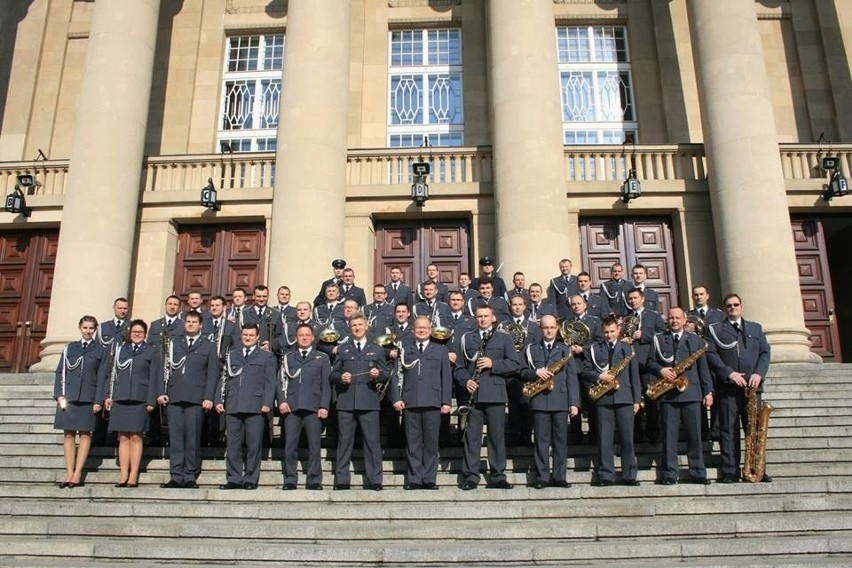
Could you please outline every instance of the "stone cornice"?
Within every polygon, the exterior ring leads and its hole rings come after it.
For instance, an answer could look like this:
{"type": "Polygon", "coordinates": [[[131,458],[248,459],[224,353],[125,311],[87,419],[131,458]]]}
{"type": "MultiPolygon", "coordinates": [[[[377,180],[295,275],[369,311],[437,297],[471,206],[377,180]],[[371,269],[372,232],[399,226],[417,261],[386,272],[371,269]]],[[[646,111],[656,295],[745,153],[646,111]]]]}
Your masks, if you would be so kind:
{"type": "Polygon", "coordinates": [[[441,7],[454,6],[461,5],[461,0],[388,0],[388,6],[392,8],[428,7],[426,6],[441,7]]]}
{"type": "Polygon", "coordinates": [[[266,13],[277,16],[282,16],[287,13],[288,5],[288,0],[274,0],[270,2],[269,0],[226,0],[225,11],[228,14],[239,14],[266,13]]]}

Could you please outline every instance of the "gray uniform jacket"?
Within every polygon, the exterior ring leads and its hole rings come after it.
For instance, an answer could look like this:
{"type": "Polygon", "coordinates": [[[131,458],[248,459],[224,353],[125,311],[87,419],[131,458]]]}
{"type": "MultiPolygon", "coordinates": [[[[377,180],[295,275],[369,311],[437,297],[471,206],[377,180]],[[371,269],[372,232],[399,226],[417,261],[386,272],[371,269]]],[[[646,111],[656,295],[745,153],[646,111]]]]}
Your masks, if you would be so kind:
{"type": "MultiPolygon", "coordinates": [[[[742,319],[743,327],[740,333],[736,331],[730,321],[726,319],[722,322],[713,324],[707,328],[707,340],[712,343],[708,353],[707,359],[716,381],[716,388],[724,392],[733,389],[740,389],[727,377],[733,372],[742,372],[747,379],[752,374],[757,374],[765,379],[770,364],[770,348],[760,324],[742,319]]],[[[765,381],[761,381],[758,391],[762,392],[765,381]]]]}
{"type": "Polygon", "coordinates": [[[447,347],[430,340],[422,355],[418,352],[417,341],[404,345],[395,367],[395,372],[391,377],[391,402],[404,401],[406,408],[439,408],[443,405],[450,405],[452,396],[452,378],[447,347]],[[398,379],[400,372],[403,376],[402,380],[398,379]]]}
{"type": "Polygon", "coordinates": [[[168,395],[170,403],[187,403],[200,405],[204,400],[214,400],[216,386],[219,378],[219,357],[215,344],[208,340],[203,335],[199,335],[192,347],[188,347],[186,338],[182,337],[171,342],[170,354],[167,355],[170,372],[167,391],[164,380],[165,364],[161,359],[158,365],[157,396],[168,395]]]}
{"type": "MultiPolygon", "coordinates": [[[[597,401],[597,405],[626,404],[638,404],[642,396],[637,360],[635,356],[617,378],[620,384],[620,389],[609,392],[597,401]]],[[[580,376],[583,389],[587,390],[598,382],[599,375],[610,368],[607,342],[594,342],[586,348],[583,369],[580,376]]],[[[616,366],[631,354],[631,346],[624,342],[618,341],[613,352],[612,366],[616,366]]]]}
{"type": "Polygon", "coordinates": [[[222,377],[217,385],[215,403],[224,405],[227,414],[260,414],[262,405],[272,408],[275,396],[277,367],[275,356],[268,352],[255,347],[246,360],[243,346],[231,348],[226,359],[226,365],[230,363],[223,390],[222,377]],[[222,394],[224,389],[224,398],[222,394]]]}
{"type": "Polygon", "coordinates": [[[155,406],[156,390],[156,383],[158,376],[157,367],[160,363],[157,347],[142,342],[134,354],[132,344],[126,343],[117,348],[116,355],[115,378],[112,382],[112,368],[105,362],[105,369],[99,378],[98,387],[98,401],[103,401],[109,398],[118,402],[143,402],[155,406]]]}
{"type": "MultiPolygon", "coordinates": [[[[656,335],[654,339],[653,348],[647,363],[648,369],[659,377],[661,370],[666,367],[671,367],[682,361],[703,347],[705,342],[695,334],[683,331],[675,353],[672,333],[664,332],[656,335]]],[[[676,389],[672,389],[660,398],[660,402],[701,402],[705,396],[713,392],[712,378],[705,354],[686,371],[688,385],[685,391],[681,393],[676,389]]]]}
{"type": "Polygon", "coordinates": [[[377,392],[377,384],[387,380],[387,374],[388,364],[385,350],[371,342],[367,341],[359,354],[355,347],[354,342],[350,337],[350,341],[339,348],[331,373],[331,379],[337,395],[337,409],[349,411],[360,410],[379,410],[379,400],[377,392]],[[351,383],[347,385],[343,384],[341,376],[346,371],[353,375],[351,383]],[[373,368],[378,368],[380,377],[373,379],[368,372],[373,368]]]}
{"type": "MultiPolygon", "coordinates": [[[[545,390],[531,398],[529,404],[532,411],[567,411],[570,406],[580,407],[580,390],[576,361],[572,356],[567,362],[554,376],[554,390],[545,390]]],[[[536,369],[545,368],[556,363],[570,354],[570,348],[560,341],[554,341],[552,350],[549,354],[544,342],[540,341],[527,347],[524,353],[526,366],[521,373],[522,379],[526,382],[536,381],[536,369]]]]}
{"type": "Polygon", "coordinates": [[[99,375],[106,372],[108,365],[109,354],[108,350],[101,346],[95,337],[84,350],[81,341],[72,342],[67,345],[58,363],[55,376],[54,397],[64,396],[68,402],[74,402],[93,403],[100,399],[96,398],[98,384],[100,379],[99,375]],[[63,366],[65,366],[64,391],[63,396],[62,383],[63,366]]]}
{"type": "Polygon", "coordinates": [[[309,350],[303,361],[299,348],[296,348],[286,354],[282,360],[276,391],[276,400],[280,403],[285,402],[289,404],[291,411],[304,410],[315,412],[320,409],[329,409],[331,397],[331,385],[330,380],[331,366],[328,355],[314,349],[309,350]]]}
{"type": "Polygon", "coordinates": [[[459,345],[459,356],[454,373],[455,380],[460,388],[465,388],[466,383],[476,373],[476,362],[481,355],[492,359],[492,368],[482,371],[479,376],[479,388],[477,398],[479,403],[504,403],[508,401],[506,385],[506,381],[521,369],[521,361],[509,335],[499,331],[494,330],[482,353],[482,340],[478,329],[462,335],[459,345]]]}

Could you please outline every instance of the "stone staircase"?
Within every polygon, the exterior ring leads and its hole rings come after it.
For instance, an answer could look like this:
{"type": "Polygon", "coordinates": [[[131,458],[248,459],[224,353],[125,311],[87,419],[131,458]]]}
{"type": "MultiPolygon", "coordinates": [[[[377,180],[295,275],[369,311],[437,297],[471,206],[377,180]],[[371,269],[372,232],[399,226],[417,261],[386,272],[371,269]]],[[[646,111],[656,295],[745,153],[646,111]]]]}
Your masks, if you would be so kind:
{"type": "MultiPolygon", "coordinates": [[[[199,490],[165,490],[157,486],[168,479],[167,449],[146,447],[139,489],[115,489],[118,476],[114,448],[93,448],[83,487],[69,490],[55,486],[64,476],[60,434],[52,429],[51,375],[0,375],[0,565],[21,567],[114,565],[159,566],[179,564],[278,565],[473,565],[740,566],[852,566],[852,431],[852,366],[828,364],[817,366],[775,366],[765,396],[777,407],[770,421],[767,466],[775,481],[770,484],[655,485],[658,447],[639,444],[640,487],[592,488],[592,447],[570,447],[569,489],[530,490],[532,459],[530,448],[510,448],[509,480],[517,485],[510,492],[481,488],[467,493],[455,488],[461,460],[459,448],[443,449],[438,491],[403,491],[404,457],[401,450],[385,451],[385,491],[330,491],[333,450],[324,449],[325,491],[281,491],[280,448],[268,450],[258,491],[220,491],[215,487],[224,481],[223,449],[206,448],[199,490]]],[[[707,443],[709,478],[717,475],[718,445],[707,443]]],[[[356,459],[353,483],[360,482],[361,463],[356,459]]]]}

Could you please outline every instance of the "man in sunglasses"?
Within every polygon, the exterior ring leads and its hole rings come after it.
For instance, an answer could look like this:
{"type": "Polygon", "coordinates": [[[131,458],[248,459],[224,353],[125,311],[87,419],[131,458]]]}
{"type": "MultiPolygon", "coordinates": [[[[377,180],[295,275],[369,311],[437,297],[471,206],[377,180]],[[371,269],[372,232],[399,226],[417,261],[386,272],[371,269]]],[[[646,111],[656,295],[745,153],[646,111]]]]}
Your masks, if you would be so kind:
{"type": "MultiPolygon", "coordinates": [[[[708,327],[706,338],[710,343],[707,358],[715,380],[715,387],[719,408],[720,448],[722,462],[719,482],[736,483],[740,478],[740,424],[747,424],[747,405],[746,388],[757,388],[759,405],[764,382],[770,362],[770,348],[760,324],[743,319],[743,302],[737,294],[728,294],[723,300],[725,319],[708,327]]],[[[770,482],[771,478],[766,473],[760,481],[770,482]]]]}

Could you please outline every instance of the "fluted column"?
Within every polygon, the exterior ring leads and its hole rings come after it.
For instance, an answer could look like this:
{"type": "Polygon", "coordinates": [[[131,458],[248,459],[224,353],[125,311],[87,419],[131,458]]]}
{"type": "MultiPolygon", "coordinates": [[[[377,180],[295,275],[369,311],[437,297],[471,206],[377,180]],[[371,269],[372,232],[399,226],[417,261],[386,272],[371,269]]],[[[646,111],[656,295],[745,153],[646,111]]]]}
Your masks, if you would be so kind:
{"type": "Polygon", "coordinates": [[[494,193],[497,231],[496,252],[499,262],[505,263],[504,275],[520,269],[525,271],[528,282],[543,281],[557,271],[558,260],[571,250],[572,238],[567,229],[568,209],[565,197],[564,160],[560,92],[556,52],[553,2],[538,0],[493,0],[488,3],[489,31],[489,81],[493,125],[494,193]]]}
{"type": "Polygon", "coordinates": [[[763,323],[775,361],[804,362],[819,360],[809,351],[808,333],[805,327],[795,254],[770,93],[754,2],[739,0],[689,0],[690,24],[698,79],[705,147],[709,164],[709,181],[722,293],[737,292],[744,301],[745,317],[763,323]]]}
{"type": "Polygon", "coordinates": [[[345,203],[349,78],[349,41],[350,15],[349,2],[328,2],[324,0],[290,0],[288,7],[280,118],[278,133],[270,247],[269,286],[274,289],[281,285],[291,286],[294,300],[312,299],[318,286],[331,272],[330,262],[335,258],[343,256],[345,203]]]}

